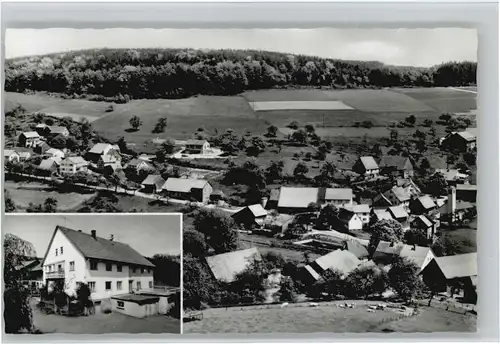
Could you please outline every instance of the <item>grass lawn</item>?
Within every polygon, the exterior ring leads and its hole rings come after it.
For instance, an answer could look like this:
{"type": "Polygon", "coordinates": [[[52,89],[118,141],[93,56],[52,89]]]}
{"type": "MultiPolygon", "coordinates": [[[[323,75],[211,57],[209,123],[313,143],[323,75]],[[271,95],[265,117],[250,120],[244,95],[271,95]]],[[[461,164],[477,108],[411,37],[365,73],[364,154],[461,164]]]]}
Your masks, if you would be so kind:
{"type": "Polygon", "coordinates": [[[446,88],[406,88],[394,90],[426,104],[437,111],[444,112],[467,112],[477,108],[476,100],[477,94],[446,88]]]}
{"type": "Polygon", "coordinates": [[[162,315],[158,315],[141,319],[117,313],[106,314],[98,312],[92,316],[87,316],[71,317],[59,315],[45,315],[35,308],[33,317],[35,328],[46,334],[51,333],[93,334],[118,333],[180,333],[180,320],[162,315]]]}
{"type": "Polygon", "coordinates": [[[471,228],[465,227],[467,228],[459,228],[451,230],[443,229],[442,234],[443,237],[449,237],[452,241],[461,243],[461,247],[465,248],[469,252],[477,252],[477,228],[471,228]]]}
{"type": "Polygon", "coordinates": [[[79,206],[96,195],[96,193],[90,192],[86,194],[82,194],[74,192],[66,193],[61,193],[54,189],[49,185],[37,182],[19,182],[7,181],[4,182],[4,188],[8,191],[16,206],[18,211],[23,212],[28,207],[30,202],[36,205],[41,204],[49,197],[54,198],[58,201],[57,205],[58,211],[68,211],[79,206]]]}
{"type": "Polygon", "coordinates": [[[356,301],[357,307],[352,309],[337,308],[330,303],[322,304],[318,307],[311,308],[306,306],[281,308],[277,307],[269,308],[265,306],[256,308],[252,307],[248,308],[210,309],[204,311],[203,320],[184,323],[184,333],[268,333],[272,332],[303,333],[325,332],[346,333],[380,332],[384,329],[394,325],[407,332],[456,331],[475,331],[475,322],[463,315],[438,309],[423,310],[419,315],[401,320],[393,320],[397,313],[390,310],[373,312],[367,312],[367,307],[363,305],[361,301],[356,301]]]}

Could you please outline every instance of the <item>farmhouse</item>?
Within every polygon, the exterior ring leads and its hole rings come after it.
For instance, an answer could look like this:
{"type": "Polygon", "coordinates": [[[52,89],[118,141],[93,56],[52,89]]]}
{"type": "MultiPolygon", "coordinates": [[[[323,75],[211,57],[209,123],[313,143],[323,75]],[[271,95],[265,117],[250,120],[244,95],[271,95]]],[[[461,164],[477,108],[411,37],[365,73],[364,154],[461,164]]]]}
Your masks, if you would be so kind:
{"type": "Polygon", "coordinates": [[[146,161],[143,160],[138,158],[134,158],[127,163],[124,168],[127,172],[132,172],[139,173],[142,171],[148,171],[153,170],[153,167],[149,165],[146,161]]]}
{"type": "Polygon", "coordinates": [[[32,155],[32,152],[27,150],[30,148],[18,148],[17,150],[16,148],[16,152],[19,156],[19,160],[22,161],[26,161],[30,159],[32,155]]]}
{"type": "Polygon", "coordinates": [[[388,212],[387,208],[381,209],[379,209],[373,208],[371,212],[371,222],[374,223],[375,223],[382,220],[389,220],[393,219],[392,215],[388,212]]]}
{"type": "Polygon", "coordinates": [[[114,170],[121,167],[120,159],[117,158],[116,155],[110,154],[112,155],[103,155],[99,156],[97,163],[97,167],[100,169],[105,169],[106,167],[110,167],[114,170]]]}
{"type": "Polygon", "coordinates": [[[210,149],[210,144],[205,140],[187,140],[185,143],[185,148],[184,152],[190,154],[205,154],[209,153],[210,149]]]}
{"type": "Polygon", "coordinates": [[[416,215],[427,214],[431,211],[435,209],[437,207],[435,203],[432,198],[428,195],[424,195],[415,199],[410,202],[410,209],[412,213],[416,215]]]}
{"type": "Polygon", "coordinates": [[[43,284],[43,279],[42,258],[30,257],[26,257],[30,259],[25,261],[19,266],[15,269],[21,272],[22,283],[24,286],[32,291],[38,290],[43,284]]]}
{"type": "Polygon", "coordinates": [[[356,255],[346,250],[341,250],[339,249],[318,258],[313,263],[309,264],[310,269],[305,269],[316,271],[313,277],[317,275],[321,276],[328,270],[340,272],[343,276],[345,276],[358,267],[361,262],[356,256],[356,255]]]}
{"type": "Polygon", "coordinates": [[[400,205],[406,208],[410,205],[411,195],[403,187],[395,186],[383,193],[381,193],[374,197],[373,201],[373,205],[381,207],[390,206],[398,206],[400,205]]]}
{"type": "Polygon", "coordinates": [[[116,159],[121,161],[120,149],[117,145],[113,145],[105,143],[97,143],[97,144],[93,146],[91,150],[87,153],[87,158],[88,160],[96,163],[98,162],[100,157],[104,155],[111,155],[115,156],[116,159]]]}
{"type": "Polygon", "coordinates": [[[458,184],[456,187],[456,196],[458,200],[466,201],[475,203],[477,199],[477,185],[467,184],[458,184]]]}
{"type": "Polygon", "coordinates": [[[470,151],[476,148],[476,143],[477,139],[476,135],[473,134],[467,131],[463,131],[461,132],[453,132],[448,135],[442,140],[441,145],[442,148],[453,151],[464,152],[470,151]]]}
{"type": "Polygon", "coordinates": [[[438,228],[437,224],[438,223],[424,215],[418,215],[412,222],[412,226],[413,228],[423,230],[426,235],[427,239],[432,239],[436,233],[438,228]]]}
{"type": "Polygon", "coordinates": [[[353,166],[352,169],[355,172],[366,177],[373,177],[378,176],[378,175],[380,171],[379,167],[374,158],[370,156],[365,156],[358,158],[358,159],[353,166]]]}
{"type": "Polygon", "coordinates": [[[387,212],[391,215],[392,219],[396,220],[397,221],[402,225],[404,231],[410,229],[409,222],[408,224],[409,215],[403,206],[393,206],[388,208],[387,207],[387,212]]]}
{"type": "Polygon", "coordinates": [[[345,205],[344,208],[351,211],[357,215],[361,220],[363,224],[363,225],[367,225],[370,221],[370,214],[371,210],[369,205],[367,204],[357,204],[353,205],[345,205]]]}
{"type": "Polygon", "coordinates": [[[60,163],[61,161],[60,159],[56,160],[56,158],[49,158],[42,160],[39,166],[38,165],[38,169],[46,173],[47,174],[51,174],[57,171],[60,163]]]}
{"type": "Polygon", "coordinates": [[[67,128],[63,126],[47,126],[41,131],[44,133],[39,135],[45,136],[50,139],[55,137],[59,135],[61,135],[64,137],[68,137],[70,133],[69,132],[67,128]]]}
{"type": "Polygon", "coordinates": [[[65,157],[65,153],[61,150],[53,148],[48,148],[43,154],[49,157],[62,159],[65,157]]]}
{"type": "Polygon", "coordinates": [[[4,152],[4,157],[5,161],[12,162],[18,162],[20,161],[20,157],[18,153],[13,150],[7,149],[5,149],[4,152]]]}
{"type": "Polygon", "coordinates": [[[340,232],[347,233],[353,230],[361,230],[363,227],[363,223],[361,219],[353,212],[344,208],[340,208],[338,211],[338,214],[333,224],[332,224],[334,229],[340,232]]]}
{"type": "Polygon", "coordinates": [[[460,173],[460,171],[456,169],[436,169],[435,171],[436,173],[440,173],[444,177],[448,184],[448,185],[452,185],[454,186],[458,184],[463,184],[467,182],[469,177],[467,174],[460,173]]]}
{"type": "Polygon", "coordinates": [[[409,158],[400,156],[393,156],[389,155],[387,156],[383,156],[380,161],[379,165],[381,174],[396,177],[408,178],[413,177],[413,166],[409,158]]]}
{"type": "Polygon", "coordinates": [[[41,138],[39,134],[35,131],[31,131],[29,132],[24,132],[19,135],[18,141],[18,145],[22,147],[35,147],[41,142],[41,138]]]}
{"type": "Polygon", "coordinates": [[[252,264],[257,261],[261,261],[262,257],[256,247],[248,249],[235,251],[212,256],[206,257],[207,264],[216,280],[230,283],[234,281],[237,275],[244,271],[252,264]]]}
{"type": "Polygon", "coordinates": [[[273,199],[277,196],[278,198],[277,206],[279,211],[284,213],[305,212],[310,204],[316,204],[321,205],[332,204],[338,206],[352,205],[353,194],[352,189],[346,188],[325,188],[303,187],[281,187],[278,193],[272,194],[269,200],[272,204],[273,199]]]}
{"type": "Polygon", "coordinates": [[[403,178],[399,178],[395,180],[397,181],[396,182],[395,186],[400,187],[404,190],[404,192],[410,196],[411,197],[416,197],[420,195],[422,193],[420,188],[414,183],[412,179],[408,178],[407,179],[403,178]]]}
{"type": "Polygon", "coordinates": [[[49,150],[53,148],[50,145],[43,141],[42,141],[35,147],[34,147],[33,151],[38,154],[43,155],[49,150]]]}
{"type": "Polygon", "coordinates": [[[59,169],[61,174],[74,174],[80,172],[87,172],[88,170],[88,163],[84,158],[80,157],[67,157],[61,161],[59,169]]]}
{"type": "Polygon", "coordinates": [[[357,258],[361,260],[366,259],[369,257],[369,253],[366,247],[361,244],[358,240],[347,240],[345,244],[345,250],[346,250],[354,254],[357,258]]]}
{"type": "Polygon", "coordinates": [[[148,193],[156,193],[161,191],[164,184],[165,184],[165,180],[160,176],[162,175],[154,175],[152,174],[147,176],[141,184],[142,188],[142,191],[148,193]]]}
{"type": "Polygon", "coordinates": [[[204,203],[208,202],[213,189],[211,185],[207,180],[199,179],[172,178],[168,178],[162,187],[162,191],[169,197],[195,201],[204,203]]]}
{"type": "Polygon", "coordinates": [[[232,216],[236,223],[243,224],[247,228],[257,227],[261,227],[264,223],[268,214],[267,210],[264,209],[261,204],[255,204],[253,205],[247,206],[242,209],[234,214],[232,216]]]}
{"type": "Polygon", "coordinates": [[[392,243],[384,241],[380,241],[374,253],[372,258],[375,263],[385,265],[391,264],[394,257],[399,256],[406,258],[413,262],[418,267],[420,271],[427,266],[431,260],[435,257],[433,252],[429,247],[425,247],[414,245],[408,245],[400,243],[392,243]]]}
{"type": "Polygon", "coordinates": [[[421,272],[424,282],[435,292],[443,292],[449,290],[453,293],[453,289],[460,285],[463,290],[463,297],[465,302],[475,303],[477,299],[477,294],[476,290],[477,284],[477,252],[457,255],[440,257],[434,257],[421,272]]]}
{"type": "Polygon", "coordinates": [[[100,300],[124,293],[129,293],[146,288],[153,288],[153,264],[128,245],[109,239],[98,237],[95,230],[88,234],[61,226],[56,226],[44,258],[43,267],[43,281],[49,286],[58,283],[64,286],[66,293],[70,295],[74,294],[79,283],[87,283],[92,293],[91,296],[93,300],[100,300]]]}

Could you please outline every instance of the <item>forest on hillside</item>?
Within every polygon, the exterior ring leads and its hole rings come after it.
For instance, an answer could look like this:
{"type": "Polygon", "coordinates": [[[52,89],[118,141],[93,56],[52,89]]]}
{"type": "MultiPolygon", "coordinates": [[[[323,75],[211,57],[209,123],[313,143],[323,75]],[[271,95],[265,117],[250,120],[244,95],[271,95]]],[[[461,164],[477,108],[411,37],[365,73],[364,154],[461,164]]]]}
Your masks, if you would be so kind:
{"type": "Polygon", "coordinates": [[[124,103],[131,99],[154,98],[181,98],[199,94],[208,95],[234,95],[246,90],[293,87],[362,88],[401,87],[467,86],[476,84],[476,62],[450,62],[429,68],[387,66],[378,62],[346,61],[308,56],[261,51],[225,50],[206,51],[186,49],[96,49],[5,60],[5,90],[11,92],[43,91],[63,94],[73,97],[85,97],[92,100],[104,100],[124,103]]]}

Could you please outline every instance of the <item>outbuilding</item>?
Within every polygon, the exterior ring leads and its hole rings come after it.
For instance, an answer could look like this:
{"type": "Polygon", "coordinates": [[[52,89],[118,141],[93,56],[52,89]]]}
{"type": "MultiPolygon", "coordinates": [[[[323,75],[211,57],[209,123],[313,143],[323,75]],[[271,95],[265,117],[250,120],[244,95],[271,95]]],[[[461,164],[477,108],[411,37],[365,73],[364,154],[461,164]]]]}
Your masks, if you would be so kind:
{"type": "Polygon", "coordinates": [[[143,318],[154,315],[159,314],[159,301],[160,297],[156,296],[145,295],[137,294],[124,294],[122,295],[118,295],[111,297],[111,306],[113,311],[134,317],[139,318],[143,318]]]}

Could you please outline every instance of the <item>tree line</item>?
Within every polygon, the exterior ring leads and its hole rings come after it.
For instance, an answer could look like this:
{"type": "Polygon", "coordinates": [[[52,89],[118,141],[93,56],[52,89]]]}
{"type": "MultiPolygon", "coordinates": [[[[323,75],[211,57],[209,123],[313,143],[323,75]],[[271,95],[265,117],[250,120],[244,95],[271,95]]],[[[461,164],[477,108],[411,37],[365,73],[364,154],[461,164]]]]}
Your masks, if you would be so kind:
{"type": "Polygon", "coordinates": [[[85,96],[90,99],[123,103],[131,99],[154,98],[181,98],[199,94],[212,95],[233,95],[244,91],[282,87],[307,87],[352,88],[457,86],[476,85],[476,62],[449,62],[429,68],[403,67],[390,66],[377,62],[349,61],[263,51],[243,50],[215,50],[209,51],[178,49],[95,49],[6,60],[5,89],[11,92],[42,91],[65,94],[71,96],[85,96]]]}

